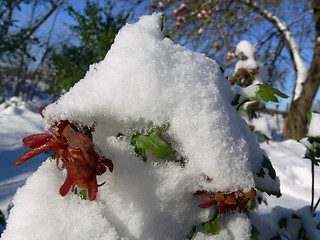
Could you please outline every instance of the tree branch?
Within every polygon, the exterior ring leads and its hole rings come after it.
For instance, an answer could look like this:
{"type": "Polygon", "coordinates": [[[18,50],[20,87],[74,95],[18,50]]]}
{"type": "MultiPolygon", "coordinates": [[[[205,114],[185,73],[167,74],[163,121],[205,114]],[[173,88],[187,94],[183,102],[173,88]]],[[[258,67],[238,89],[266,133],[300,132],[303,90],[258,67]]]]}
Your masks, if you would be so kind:
{"type": "Polygon", "coordinates": [[[255,12],[271,23],[281,34],[286,43],[287,48],[291,57],[292,62],[296,73],[296,78],[295,89],[293,95],[293,100],[294,100],[300,97],[302,86],[306,79],[308,71],[308,69],[300,54],[299,47],[297,43],[295,38],[292,33],[289,29],[287,24],[279,19],[275,14],[271,12],[266,9],[261,8],[255,3],[251,0],[237,0],[238,2],[246,5],[250,8],[255,12]]]}
{"type": "MultiPolygon", "coordinates": [[[[62,0],[61,2],[57,3],[50,1],[52,5],[51,9],[47,12],[47,14],[40,19],[34,26],[33,28],[28,31],[24,38],[24,39],[28,39],[41,25],[42,24],[46,21],[57,8],[68,1],[70,0],[62,0]]],[[[20,42],[19,45],[21,44],[20,42]]]]}

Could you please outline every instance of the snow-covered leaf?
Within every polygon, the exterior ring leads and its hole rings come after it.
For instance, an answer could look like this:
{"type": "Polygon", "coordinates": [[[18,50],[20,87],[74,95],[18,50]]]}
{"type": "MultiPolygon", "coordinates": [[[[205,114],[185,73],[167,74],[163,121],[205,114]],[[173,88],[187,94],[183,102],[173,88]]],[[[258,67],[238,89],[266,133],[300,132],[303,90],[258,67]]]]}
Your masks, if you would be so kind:
{"type": "Polygon", "coordinates": [[[270,177],[271,177],[274,181],[276,177],[276,173],[269,159],[265,156],[264,157],[264,162],[263,160],[262,166],[259,173],[256,174],[260,177],[264,177],[265,176],[265,172],[263,168],[265,168],[269,170],[268,173],[270,177]]]}
{"type": "Polygon", "coordinates": [[[158,134],[167,129],[163,129],[157,128],[149,131],[146,135],[141,133],[138,133],[132,136],[131,143],[131,144],[135,146],[135,150],[138,155],[142,157],[144,161],[147,161],[147,156],[145,152],[145,150],[147,150],[151,152],[154,156],[161,159],[165,159],[171,156],[172,156],[172,152],[170,146],[161,139],[158,134]]]}
{"type": "Polygon", "coordinates": [[[161,29],[162,32],[164,28],[166,22],[167,16],[165,13],[162,13],[161,29]]]}
{"type": "Polygon", "coordinates": [[[251,232],[251,236],[252,234],[251,239],[254,240],[258,240],[259,238],[257,237],[261,234],[260,233],[257,228],[253,225],[252,224],[251,232]]]}
{"type": "Polygon", "coordinates": [[[289,96],[267,84],[258,84],[260,88],[260,89],[258,92],[256,97],[249,99],[252,100],[261,100],[267,102],[271,101],[274,102],[279,102],[278,97],[277,99],[276,95],[283,98],[288,98],[289,96]]]}

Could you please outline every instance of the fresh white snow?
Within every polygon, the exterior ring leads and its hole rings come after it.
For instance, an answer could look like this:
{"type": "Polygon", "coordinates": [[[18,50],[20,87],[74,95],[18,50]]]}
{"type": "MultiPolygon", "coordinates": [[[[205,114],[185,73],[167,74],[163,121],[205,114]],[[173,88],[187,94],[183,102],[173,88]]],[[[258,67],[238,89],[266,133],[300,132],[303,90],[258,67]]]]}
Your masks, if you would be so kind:
{"type": "Polygon", "coordinates": [[[264,84],[268,83],[268,79],[269,79],[267,71],[264,66],[262,62],[257,59],[256,54],[257,50],[255,48],[249,41],[243,40],[237,44],[234,54],[238,57],[238,60],[235,66],[234,72],[235,74],[238,70],[242,68],[246,69],[249,73],[256,72],[256,74],[254,74],[254,79],[253,84],[264,84]],[[244,55],[246,57],[243,59],[244,55]]]}
{"type": "MultiPolygon", "coordinates": [[[[58,191],[65,178],[66,171],[58,171],[53,160],[48,159],[41,166],[27,181],[26,185],[19,189],[14,199],[14,204],[3,239],[37,239],[150,239],[161,239],[165,235],[169,239],[182,239],[189,233],[193,226],[209,220],[214,213],[208,209],[200,209],[201,198],[194,197],[193,193],[198,190],[230,192],[243,189],[250,189],[255,183],[251,172],[259,172],[264,151],[260,149],[253,133],[249,131],[245,123],[230,104],[235,92],[221,74],[217,64],[203,55],[192,52],[165,39],[160,30],[160,14],[141,18],[137,24],[128,25],[120,31],[112,48],[103,61],[91,67],[85,78],[54,104],[48,106],[44,113],[46,130],[56,121],[67,119],[80,125],[95,126],[94,143],[102,154],[112,159],[115,166],[113,173],[107,172],[98,178],[98,182],[107,181],[105,185],[99,188],[98,198],[94,201],[84,201],[78,196],[70,193],[62,199],[58,191]],[[159,161],[153,155],[148,155],[148,164],[133,154],[133,148],[130,144],[130,137],[134,133],[155,126],[161,126],[171,123],[167,133],[173,140],[174,151],[188,160],[184,168],[174,162],[159,161]],[[119,133],[125,134],[123,139],[114,137],[119,133]]],[[[270,206],[262,206],[259,211],[270,215],[271,207],[280,205],[297,209],[309,204],[310,192],[310,182],[304,177],[309,174],[310,164],[303,156],[305,148],[302,144],[290,141],[262,144],[281,180],[282,197],[278,199],[266,196],[270,206]]],[[[16,159],[10,159],[8,150],[15,150],[21,155],[19,138],[42,131],[41,116],[23,106],[10,106],[2,110],[5,121],[0,122],[2,136],[20,137],[0,146],[1,159],[1,170],[6,171],[16,159]],[[12,114],[23,108],[21,114],[12,114]],[[28,115],[24,119],[23,111],[28,115]]],[[[220,235],[212,236],[202,232],[197,232],[192,239],[244,239],[250,236],[250,222],[245,215],[229,213],[222,221],[220,235]]],[[[5,179],[0,179],[0,193],[4,186],[23,180],[30,172],[16,177],[12,174],[5,179]]],[[[8,197],[0,198],[2,210],[11,198],[13,194],[8,197]]],[[[14,169],[21,169],[30,163],[35,164],[34,158],[14,169]]],[[[320,172],[316,168],[316,175],[320,177],[320,172]]],[[[320,188],[316,186],[316,192],[320,192],[320,188]]],[[[13,193],[17,186],[13,184],[13,193]]]]}

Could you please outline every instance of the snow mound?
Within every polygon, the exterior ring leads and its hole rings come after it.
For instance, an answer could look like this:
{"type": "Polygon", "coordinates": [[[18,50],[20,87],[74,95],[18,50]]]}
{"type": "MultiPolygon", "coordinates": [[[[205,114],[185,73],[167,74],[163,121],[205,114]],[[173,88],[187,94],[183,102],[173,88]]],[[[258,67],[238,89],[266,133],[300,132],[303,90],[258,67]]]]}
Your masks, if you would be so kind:
{"type": "Polygon", "coordinates": [[[7,228],[4,233],[2,239],[12,239],[16,240],[29,239],[108,239],[119,239],[115,230],[99,211],[101,207],[101,203],[97,202],[82,201],[78,195],[70,194],[64,198],[57,194],[57,190],[60,186],[60,183],[64,180],[65,176],[56,170],[56,166],[54,161],[47,160],[27,181],[26,185],[18,190],[13,202],[14,206],[18,206],[12,209],[7,224],[7,228]]]}
{"type": "MultiPolygon", "coordinates": [[[[110,145],[107,139],[120,133],[130,136],[135,132],[151,127],[170,124],[168,133],[173,140],[181,144],[175,150],[189,160],[185,170],[195,178],[193,190],[205,188],[206,190],[230,192],[241,189],[250,189],[255,186],[248,160],[250,156],[248,141],[253,135],[249,131],[242,131],[248,128],[230,104],[234,95],[231,88],[222,75],[216,62],[202,55],[175,44],[169,39],[165,38],[160,30],[161,15],[154,15],[150,17],[142,17],[138,24],[128,25],[120,31],[114,44],[103,61],[92,66],[84,79],[54,104],[48,106],[44,112],[47,129],[51,126],[53,122],[66,119],[77,124],[91,126],[95,124],[95,144],[107,156],[112,158],[112,152],[105,147],[110,145]],[[202,176],[209,176],[215,183],[208,183],[202,176]],[[203,180],[200,185],[199,178],[203,180]]],[[[253,147],[261,154],[259,147],[256,143],[253,147]]]]}
{"type": "MultiPolygon", "coordinates": [[[[247,191],[256,186],[252,172],[259,172],[264,153],[260,148],[253,133],[231,105],[234,95],[234,91],[222,75],[216,62],[202,55],[175,44],[161,33],[161,15],[143,16],[138,23],[126,26],[120,30],[111,49],[103,61],[91,66],[85,77],[55,103],[48,106],[44,112],[45,128],[49,129],[55,122],[66,119],[80,126],[94,126],[93,141],[96,148],[105,156],[113,160],[114,166],[114,173],[104,173],[97,181],[107,183],[99,188],[99,195],[95,202],[81,201],[70,192],[64,199],[57,193],[65,178],[55,169],[52,162],[48,160],[18,193],[15,198],[15,206],[10,217],[3,239],[15,239],[16,234],[26,239],[43,239],[44,229],[49,231],[45,239],[61,239],[60,232],[66,237],[84,239],[110,239],[123,237],[130,239],[185,239],[195,226],[211,219],[215,213],[215,208],[202,209],[198,207],[202,199],[193,195],[198,190],[228,193],[239,190],[247,191]],[[134,147],[129,143],[133,134],[156,127],[169,126],[164,134],[176,157],[183,157],[186,161],[183,166],[175,161],[163,161],[148,153],[148,163],[143,162],[134,152],[134,147]],[[120,132],[122,137],[117,137],[120,132]]],[[[230,215],[222,224],[225,230],[213,239],[224,239],[230,232],[226,229],[233,228],[232,236],[248,236],[251,230],[246,215],[230,215]],[[233,227],[238,221],[242,227],[233,227]]]]}

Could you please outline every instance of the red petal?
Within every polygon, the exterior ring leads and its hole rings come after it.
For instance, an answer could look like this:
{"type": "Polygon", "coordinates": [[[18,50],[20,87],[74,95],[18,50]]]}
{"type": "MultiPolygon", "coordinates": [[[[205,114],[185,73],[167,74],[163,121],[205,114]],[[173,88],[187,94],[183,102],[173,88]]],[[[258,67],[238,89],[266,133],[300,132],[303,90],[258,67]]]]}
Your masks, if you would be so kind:
{"type": "Polygon", "coordinates": [[[207,208],[213,205],[213,203],[209,202],[205,202],[207,203],[200,204],[199,207],[202,208],[207,208]]]}
{"type": "Polygon", "coordinates": [[[59,146],[51,141],[48,140],[48,141],[44,143],[40,146],[34,148],[28,151],[24,154],[15,162],[15,166],[17,166],[23,163],[33,157],[43,152],[48,150],[53,151],[57,151],[59,148],[59,146]]]}
{"type": "Polygon", "coordinates": [[[88,196],[90,200],[95,200],[98,194],[98,187],[96,178],[94,178],[94,180],[90,182],[90,185],[88,189],[88,196]]]}
{"type": "Polygon", "coordinates": [[[43,110],[47,107],[46,106],[42,106],[41,108],[40,106],[39,112],[42,117],[43,118],[44,118],[43,113],[42,114],[43,110]]]}
{"type": "Polygon", "coordinates": [[[37,147],[49,139],[54,137],[51,134],[47,133],[39,133],[41,134],[36,134],[26,137],[22,140],[25,147],[33,148],[37,147]]]}
{"type": "Polygon", "coordinates": [[[210,203],[214,200],[210,197],[210,195],[205,192],[204,191],[201,195],[202,198],[205,202],[210,203]]]}
{"type": "Polygon", "coordinates": [[[103,157],[101,159],[100,157],[101,164],[98,165],[97,170],[97,175],[102,175],[106,170],[107,169],[103,166],[107,166],[110,172],[114,172],[113,171],[114,166],[112,160],[108,159],[110,158],[103,157]]]}
{"type": "Polygon", "coordinates": [[[66,179],[64,183],[60,188],[59,192],[62,197],[64,197],[69,191],[72,185],[73,186],[74,184],[70,176],[69,177],[68,173],[66,179]]]}
{"type": "Polygon", "coordinates": [[[114,172],[113,171],[114,166],[112,161],[110,159],[106,158],[107,159],[106,164],[106,165],[108,168],[110,172],[114,172]]]}
{"type": "Polygon", "coordinates": [[[98,187],[100,187],[104,185],[105,183],[106,185],[106,182],[102,182],[104,183],[98,184],[98,187]]]}

